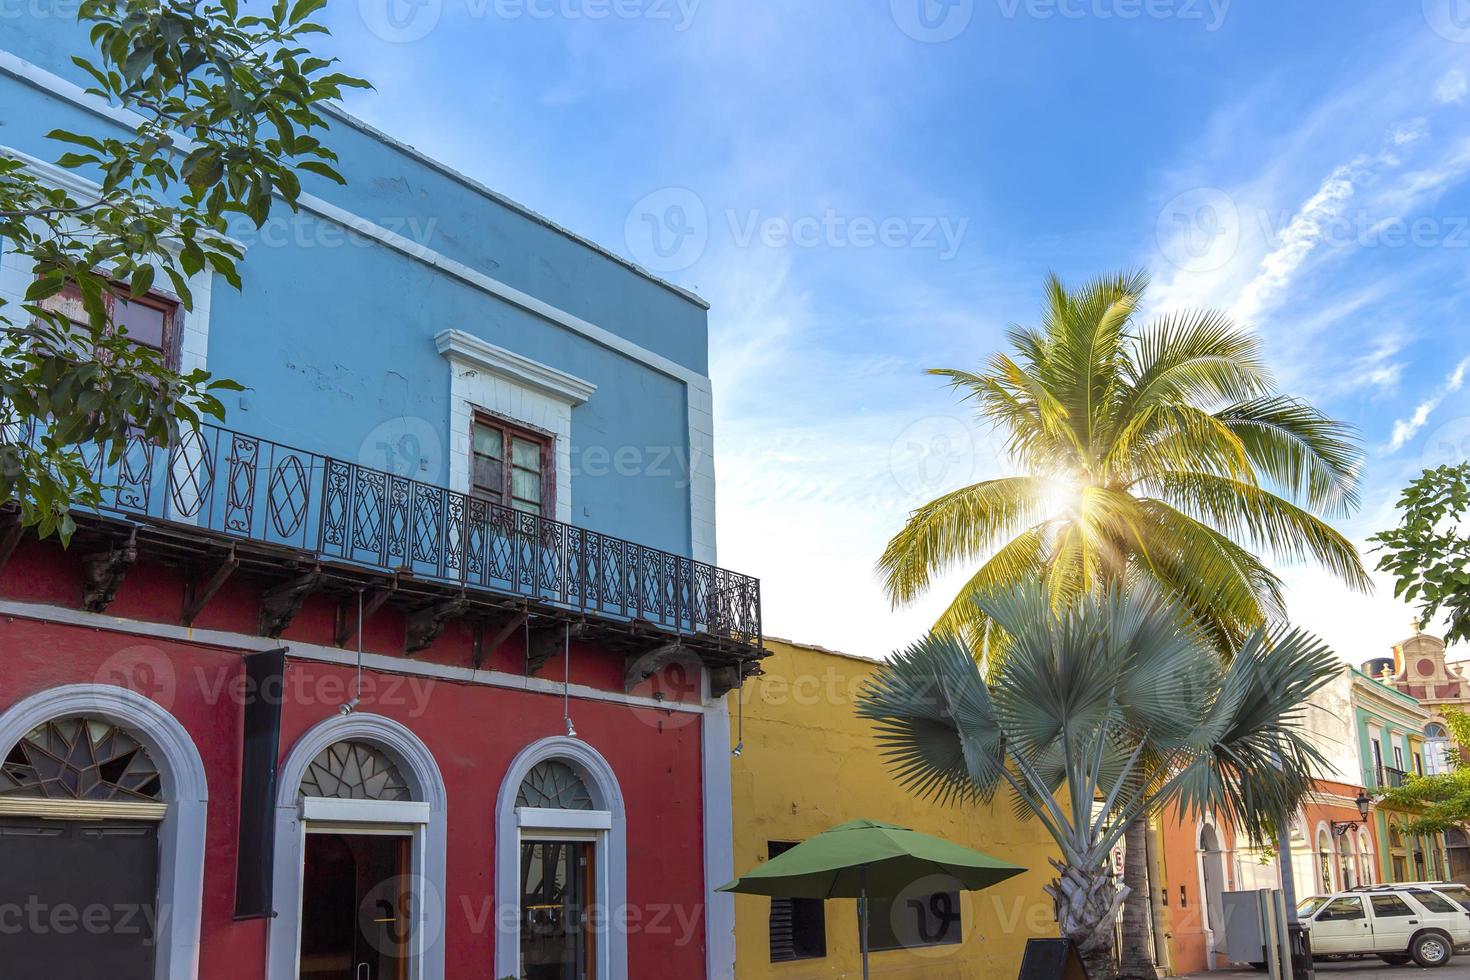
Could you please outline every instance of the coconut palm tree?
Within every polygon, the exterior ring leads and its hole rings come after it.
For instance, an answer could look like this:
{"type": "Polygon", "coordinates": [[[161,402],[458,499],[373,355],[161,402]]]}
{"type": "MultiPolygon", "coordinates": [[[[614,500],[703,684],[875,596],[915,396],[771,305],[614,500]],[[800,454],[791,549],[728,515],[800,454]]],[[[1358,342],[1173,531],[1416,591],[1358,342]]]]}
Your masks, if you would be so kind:
{"type": "MultiPolygon", "coordinates": [[[[1050,276],[1041,326],[1010,331],[1011,351],[994,354],[982,371],[934,370],[975,403],[980,418],[1003,433],[1016,474],[963,487],[917,508],[880,557],[879,572],[895,607],[923,595],[936,574],[975,559],[981,564],[938,620],[936,631],[960,633],[975,648],[996,652],[1005,642],[975,597],[1025,581],[1040,580],[1058,605],[1107,583],[1150,582],[1180,603],[1227,656],[1260,624],[1285,618],[1282,584],[1260,555],[1318,562],[1354,588],[1367,590],[1368,578],[1355,547],[1322,519],[1354,510],[1359,452],[1351,430],[1297,399],[1277,393],[1256,339],[1218,312],[1191,311],[1135,322],[1148,280],[1141,272],[1099,278],[1074,292],[1050,276]]],[[[1149,907],[1145,865],[1146,829],[1142,816],[1128,834],[1127,879],[1134,892],[1124,913],[1124,974],[1132,979],[1154,977],[1147,938],[1149,907]]]]}
{"type": "Polygon", "coordinates": [[[1271,816],[1295,808],[1323,760],[1298,726],[1307,697],[1338,673],[1340,662],[1321,642],[1295,629],[1257,627],[1248,633],[1227,662],[1204,629],[1184,624],[1188,613],[1156,587],[1109,589],[1057,607],[1045,585],[1039,582],[975,600],[1011,639],[1009,649],[987,682],[972,648],[956,633],[933,633],[880,668],[860,697],[857,713],[876,722],[877,738],[897,779],[919,795],[950,801],[988,801],[1004,785],[1020,811],[1041,821],[1060,849],[1050,893],[1061,932],[1075,943],[1093,980],[1109,980],[1117,974],[1112,951],[1112,923],[1128,892],[1111,877],[1109,856],[1131,821],[1149,806],[1177,803],[1187,815],[1211,809],[1257,840],[1266,839],[1271,816]]]}

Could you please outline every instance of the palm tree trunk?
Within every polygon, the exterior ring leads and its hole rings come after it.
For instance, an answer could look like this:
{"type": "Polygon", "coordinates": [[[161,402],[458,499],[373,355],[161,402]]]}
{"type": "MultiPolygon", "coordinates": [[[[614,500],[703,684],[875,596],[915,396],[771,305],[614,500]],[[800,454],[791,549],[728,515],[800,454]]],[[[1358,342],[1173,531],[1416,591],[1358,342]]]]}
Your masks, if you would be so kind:
{"type": "Polygon", "coordinates": [[[1063,937],[1070,939],[1079,953],[1090,980],[1117,980],[1118,974],[1114,948],[1113,928],[1119,907],[1126,895],[1126,888],[1116,888],[1109,870],[1102,863],[1091,869],[1064,864],[1056,859],[1051,860],[1059,876],[1045,889],[1054,899],[1056,917],[1063,937]]]}
{"type": "Polygon", "coordinates": [[[1128,893],[1123,909],[1120,976],[1126,980],[1157,980],[1150,941],[1151,897],[1147,869],[1147,816],[1140,815],[1130,823],[1125,834],[1126,848],[1125,852],[1124,883],[1128,893]]]}

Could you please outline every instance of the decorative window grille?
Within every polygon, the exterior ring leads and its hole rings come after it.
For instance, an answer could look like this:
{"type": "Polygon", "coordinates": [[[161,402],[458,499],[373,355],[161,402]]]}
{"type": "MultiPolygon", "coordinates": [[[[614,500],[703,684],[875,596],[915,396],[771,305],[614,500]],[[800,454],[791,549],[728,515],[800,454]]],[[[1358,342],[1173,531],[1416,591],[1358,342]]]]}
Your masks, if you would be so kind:
{"type": "Polygon", "coordinates": [[[411,799],[410,791],[397,766],[382,750],[363,742],[341,741],[327,747],[310,764],[300,786],[298,798],[312,797],[387,801],[406,801],[411,799]]]}
{"type": "Polygon", "coordinates": [[[102,720],[74,717],[49,721],[31,731],[9,750],[0,766],[0,795],[92,801],[155,802],[163,799],[159,772],[144,747],[124,729],[102,720]]]}
{"type": "Polygon", "coordinates": [[[546,760],[533,767],[521,784],[516,799],[516,806],[547,809],[588,810],[595,809],[592,797],[585,783],[568,764],[555,760],[546,760]]]}

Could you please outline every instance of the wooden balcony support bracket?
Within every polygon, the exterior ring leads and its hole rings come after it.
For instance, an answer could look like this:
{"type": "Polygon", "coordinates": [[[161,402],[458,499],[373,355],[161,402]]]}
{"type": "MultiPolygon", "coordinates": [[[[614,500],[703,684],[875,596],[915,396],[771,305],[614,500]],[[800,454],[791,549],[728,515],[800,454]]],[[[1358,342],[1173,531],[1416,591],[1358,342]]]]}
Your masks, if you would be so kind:
{"type": "Polygon", "coordinates": [[[569,628],[571,637],[580,637],[584,631],[583,625],[579,623],[570,627],[562,623],[530,627],[528,645],[526,671],[527,676],[537,675],[552,657],[562,653],[567,631],[569,628]]]}
{"type": "Polygon", "coordinates": [[[719,700],[741,684],[740,666],[722,666],[709,669],[709,695],[711,700],[719,700]]]}
{"type": "Polygon", "coordinates": [[[239,566],[239,561],[235,547],[231,546],[227,552],[216,562],[202,570],[200,575],[190,579],[185,586],[184,602],[181,611],[181,624],[190,628],[198,616],[239,566]]]}
{"type": "Polygon", "coordinates": [[[656,674],[680,655],[684,648],[682,642],[674,641],[663,644],[641,653],[628,656],[625,662],[625,693],[630,693],[641,684],[656,674]]]}
{"type": "Polygon", "coordinates": [[[24,533],[24,529],[20,512],[16,510],[6,510],[0,517],[0,571],[8,562],[24,533]]]}
{"type": "Polygon", "coordinates": [[[97,613],[104,612],[112,602],[126,575],[137,559],[136,527],[124,541],[115,542],[108,550],[85,556],[82,561],[84,577],[83,586],[83,606],[86,610],[97,613]]]}
{"type": "Polygon", "coordinates": [[[463,616],[469,607],[469,599],[461,593],[452,598],[429,605],[410,613],[407,619],[405,633],[405,655],[410,656],[426,648],[439,637],[450,620],[463,616]]]}
{"type": "Polygon", "coordinates": [[[742,685],[744,679],[755,676],[759,676],[763,673],[758,662],[743,660],[735,664],[709,668],[709,696],[712,701],[722,698],[732,690],[742,685]]]}
{"type": "MultiPolygon", "coordinates": [[[[339,647],[345,647],[355,634],[357,629],[357,595],[350,595],[342,599],[338,605],[334,630],[334,644],[339,647]]],[[[391,583],[384,587],[365,590],[362,596],[361,616],[364,623],[372,617],[397,591],[399,582],[396,574],[391,583]]]]}
{"type": "Polygon", "coordinates": [[[482,620],[476,624],[472,665],[477,670],[481,668],[485,658],[510,639],[513,634],[527,625],[528,617],[526,611],[513,615],[497,624],[492,621],[482,620]],[[496,626],[494,634],[486,641],[486,627],[496,626]]]}
{"type": "Polygon", "coordinates": [[[280,636],[298,613],[307,595],[317,588],[323,578],[319,567],[307,572],[267,590],[261,597],[259,635],[275,638],[280,636]]]}

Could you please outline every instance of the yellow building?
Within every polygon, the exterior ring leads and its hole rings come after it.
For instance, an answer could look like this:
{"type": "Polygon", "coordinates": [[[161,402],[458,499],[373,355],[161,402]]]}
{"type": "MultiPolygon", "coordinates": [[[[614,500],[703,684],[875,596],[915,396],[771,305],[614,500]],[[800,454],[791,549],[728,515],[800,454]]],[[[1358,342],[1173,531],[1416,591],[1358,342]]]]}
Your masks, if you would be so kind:
{"type": "MultiPolygon", "coordinates": [[[[1048,858],[1056,850],[1038,821],[1018,821],[1003,793],[990,806],[940,805],[915,798],[895,782],[881,760],[870,723],[855,716],[856,699],[876,662],[807,645],[768,639],[764,676],[747,680],[743,694],[731,692],[731,717],[744,748],[732,764],[735,871],[745,873],[786,847],[850,819],[866,818],[895,823],[947,839],[1032,869],[987,891],[949,895],[914,895],[896,910],[874,903],[872,974],[885,980],[1016,977],[1026,938],[1057,935],[1050,898],[1041,890],[1053,877],[1048,858]],[[878,949],[885,942],[913,942],[914,948],[878,949]]],[[[856,902],[793,903],[736,895],[736,980],[828,978],[860,976],[856,902]]]]}

